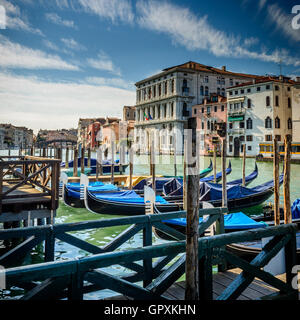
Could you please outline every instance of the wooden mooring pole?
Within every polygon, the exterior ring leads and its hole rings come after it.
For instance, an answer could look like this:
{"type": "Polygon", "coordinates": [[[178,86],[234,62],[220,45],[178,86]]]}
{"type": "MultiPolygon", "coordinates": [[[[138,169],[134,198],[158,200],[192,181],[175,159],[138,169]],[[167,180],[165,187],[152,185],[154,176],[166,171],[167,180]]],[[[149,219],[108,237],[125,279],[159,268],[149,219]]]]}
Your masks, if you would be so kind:
{"type": "Polygon", "coordinates": [[[222,153],[221,157],[222,167],[222,205],[223,207],[227,207],[227,190],[226,185],[227,181],[226,172],[226,158],[227,152],[226,148],[227,148],[226,138],[225,137],[222,141],[222,153]]]}
{"type": "Polygon", "coordinates": [[[291,210],[290,197],[290,172],[291,164],[290,166],[291,150],[291,135],[286,135],[285,138],[285,147],[284,168],[284,175],[283,186],[284,206],[284,220],[285,224],[288,224],[292,222],[291,210]]]}
{"type": "Polygon", "coordinates": [[[246,163],[246,144],[243,144],[243,161],[242,176],[242,186],[244,186],[245,188],[246,182],[245,184],[245,179],[246,163]]]}
{"type": "Polygon", "coordinates": [[[111,184],[114,184],[114,157],[115,143],[113,140],[111,143],[111,184]]]}
{"type": "Polygon", "coordinates": [[[217,147],[215,143],[213,146],[213,168],[214,172],[213,170],[214,174],[214,183],[217,183],[216,178],[216,172],[217,174],[216,165],[216,147],[217,147]]]}
{"type": "Polygon", "coordinates": [[[132,190],[133,171],[133,165],[134,155],[134,151],[132,146],[130,146],[129,151],[129,189],[132,190]]]}
{"type": "Polygon", "coordinates": [[[154,140],[153,138],[151,142],[150,155],[150,163],[152,175],[152,188],[156,194],[156,190],[155,167],[155,157],[154,140]]]}
{"type": "Polygon", "coordinates": [[[199,272],[198,249],[198,239],[199,235],[198,231],[199,225],[199,169],[197,165],[196,129],[197,123],[195,118],[188,118],[189,139],[185,146],[187,153],[187,170],[188,168],[187,177],[187,207],[186,240],[186,262],[185,267],[186,275],[185,298],[187,300],[199,300],[199,272]]]}
{"type": "Polygon", "coordinates": [[[65,161],[65,168],[68,169],[69,167],[69,150],[68,146],[66,146],[65,161]]]}
{"type": "Polygon", "coordinates": [[[85,154],[85,149],[82,143],[81,148],[81,163],[80,161],[81,173],[85,174],[84,173],[84,169],[85,165],[84,166],[85,154]]]}
{"type": "Polygon", "coordinates": [[[87,167],[90,168],[91,168],[91,149],[92,148],[88,147],[88,158],[87,167]]]}
{"type": "Polygon", "coordinates": [[[174,137],[173,141],[174,147],[174,177],[178,176],[177,175],[177,156],[176,158],[177,152],[177,146],[176,133],[174,133],[174,137]]]}
{"type": "Polygon", "coordinates": [[[187,139],[184,139],[184,147],[183,164],[183,208],[186,212],[187,208],[187,151],[187,139]]]}
{"type": "Polygon", "coordinates": [[[276,137],[273,141],[273,166],[274,186],[274,221],[275,225],[279,225],[280,224],[280,220],[279,201],[279,162],[278,145],[276,137]]]}
{"type": "Polygon", "coordinates": [[[78,176],[78,150],[75,146],[74,151],[73,156],[74,154],[73,161],[73,176],[76,177],[78,176]]]}

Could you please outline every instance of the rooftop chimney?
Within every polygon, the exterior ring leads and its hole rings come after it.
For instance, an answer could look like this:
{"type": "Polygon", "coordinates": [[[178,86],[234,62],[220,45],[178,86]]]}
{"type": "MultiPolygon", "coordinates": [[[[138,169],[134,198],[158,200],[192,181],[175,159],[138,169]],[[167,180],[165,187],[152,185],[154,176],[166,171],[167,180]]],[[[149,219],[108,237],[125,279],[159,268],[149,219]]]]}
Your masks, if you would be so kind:
{"type": "Polygon", "coordinates": [[[222,66],[222,71],[226,71],[226,66],[222,66]]]}
{"type": "Polygon", "coordinates": [[[296,78],[296,82],[300,82],[300,76],[297,76],[296,78]]]}

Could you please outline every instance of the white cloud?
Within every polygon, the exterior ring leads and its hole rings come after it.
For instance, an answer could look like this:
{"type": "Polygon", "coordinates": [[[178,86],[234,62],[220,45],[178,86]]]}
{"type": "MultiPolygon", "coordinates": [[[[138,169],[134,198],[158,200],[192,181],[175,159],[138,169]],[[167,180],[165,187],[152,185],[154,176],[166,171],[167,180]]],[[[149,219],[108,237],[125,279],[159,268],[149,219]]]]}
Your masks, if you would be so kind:
{"type": "Polygon", "coordinates": [[[74,50],[86,50],[86,46],[85,48],[84,46],[80,44],[72,38],[62,38],[61,40],[67,48],[74,50]]]}
{"type": "Polygon", "coordinates": [[[59,56],[55,55],[51,55],[39,50],[32,49],[21,45],[15,42],[10,41],[5,37],[0,35],[0,67],[9,68],[41,69],[50,69],[73,70],[80,70],[77,66],[62,60],[59,56]]]}
{"type": "Polygon", "coordinates": [[[271,4],[273,5],[269,5],[267,9],[268,13],[268,18],[274,25],[275,23],[276,30],[283,33],[288,39],[298,42],[300,41],[300,34],[299,30],[293,30],[292,27],[291,23],[292,21],[293,15],[289,14],[287,14],[276,4],[271,4]]]}
{"type": "Polygon", "coordinates": [[[55,13],[47,13],[45,16],[47,20],[55,24],[60,25],[71,28],[77,28],[74,23],[74,21],[70,20],[65,20],[60,17],[60,16],[55,13]]]}
{"type": "Polygon", "coordinates": [[[87,59],[87,61],[88,65],[96,69],[107,71],[116,75],[120,76],[121,74],[121,72],[119,68],[115,66],[111,59],[102,51],[99,51],[101,52],[97,55],[97,59],[91,58],[87,59]]]}
{"type": "Polygon", "coordinates": [[[6,12],[6,28],[11,29],[20,30],[40,35],[40,36],[44,36],[44,35],[41,30],[31,27],[25,16],[21,14],[20,8],[17,6],[6,0],[0,0],[0,5],[1,5],[5,8],[6,12]]]}
{"type": "Polygon", "coordinates": [[[267,0],[259,0],[258,7],[259,11],[261,11],[264,7],[266,4],[267,0]]]}
{"type": "Polygon", "coordinates": [[[134,84],[133,82],[129,82],[121,78],[113,78],[95,77],[89,77],[85,79],[88,83],[98,85],[105,86],[120,87],[118,88],[130,89],[134,90],[135,89],[134,84]]]}
{"type": "Polygon", "coordinates": [[[134,19],[134,14],[132,9],[131,2],[127,0],[121,0],[123,1],[117,0],[77,0],[83,9],[87,12],[92,13],[101,17],[111,19],[112,22],[116,22],[119,20],[122,22],[132,23],[134,19]]]}
{"type": "Polygon", "coordinates": [[[251,38],[241,41],[240,36],[229,34],[223,31],[217,29],[208,22],[208,16],[197,16],[187,8],[172,4],[165,1],[161,2],[149,0],[149,1],[140,0],[137,4],[137,11],[139,14],[138,23],[143,27],[155,31],[169,35],[174,43],[184,46],[190,50],[206,50],[218,57],[220,56],[242,58],[250,58],[272,62],[279,62],[281,56],[283,63],[297,66],[300,62],[299,58],[290,56],[286,50],[276,50],[272,52],[268,52],[268,50],[263,49],[259,52],[249,50],[248,47],[256,42],[255,38],[251,38]]]}
{"type": "Polygon", "coordinates": [[[14,76],[13,74],[0,72],[0,113],[2,122],[12,122],[17,125],[24,125],[35,130],[42,128],[51,128],[56,129],[70,127],[76,127],[78,122],[79,117],[85,117],[116,116],[121,117],[122,113],[122,107],[125,105],[133,105],[135,102],[135,91],[111,87],[107,85],[93,85],[89,83],[75,83],[77,82],[64,83],[48,82],[42,79],[35,77],[14,76]]]}

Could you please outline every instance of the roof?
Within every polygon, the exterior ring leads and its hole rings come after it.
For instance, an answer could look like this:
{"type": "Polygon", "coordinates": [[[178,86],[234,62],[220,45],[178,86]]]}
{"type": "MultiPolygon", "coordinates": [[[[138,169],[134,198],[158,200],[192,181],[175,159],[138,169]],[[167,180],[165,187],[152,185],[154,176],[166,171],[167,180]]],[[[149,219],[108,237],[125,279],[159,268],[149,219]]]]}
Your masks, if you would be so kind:
{"type": "Polygon", "coordinates": [[[183,64],[167,68],[162,71],[167,71],[179,69],[191,69],[193,70],[219,74],[221,75],[236,76],[251,78],[259,78],[263,76],[249,74],[232,72],[227,70],[226,71],[226,66],[221,69],[215,68],[216,67],[209,66],[192,61],[189,61],[183,64]]]}
{"type": "Polygon", "coordinates": [[[282,83],[295,84],[295,81],[292,80],[288,78],[284,78],[285,80],[283,81],[278,78],[274,78],[274,77],[267,76],[259,79],[255,79],[251,81],[247,82],[237,85],[227,88],[227,90],[230,89],[241,87],[249,86],[250,85],[261,84],[265,83],[270,82],[282,83]]]}

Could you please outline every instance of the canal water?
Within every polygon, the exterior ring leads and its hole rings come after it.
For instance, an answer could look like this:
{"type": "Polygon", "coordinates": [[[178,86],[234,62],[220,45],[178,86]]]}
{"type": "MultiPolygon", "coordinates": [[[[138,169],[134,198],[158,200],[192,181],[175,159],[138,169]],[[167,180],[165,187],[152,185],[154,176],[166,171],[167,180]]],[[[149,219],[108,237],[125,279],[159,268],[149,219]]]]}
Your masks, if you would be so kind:
{"type": "MultiPolygon", "coordinates": [[[[116,218],[116,216],[94,214],[85,209],[78,209],[65,206],[61,200],[55,221],[58,224],[103,219],[116,218]]],[[[128,226],[88,230],[81,231],[73,233],[77,237],[98,246],[102,246],[108,243],[123,231],[128,226]]],[[[83,257],[89,255],[86,252],[65,243],[58,241],[56,244],[56,249],[55,260],[61,260],[83,257]]],[[[252,187],[273,179],[273,164],[270,162],[258,162],[258,177],[247,187],[252,187]]],[[[300,197],[300,165],[291,164],[291,202],[300,197]]],[[[173,157],[159,156],[156,168],[156,175],[174,175],[173,157]]],[[[134,175],[149,175],[149,165],[147,163],[148,156],[136,156],[134,170],[134,175]]],[[[232,173],[226,177],[228,182],[242,177],[242,159],[236,158],[228,158],[227,163],[230,159],[232,166],[232,173]]],[[[121,246],[118,250],[126,250],[142,246],[142,233],[138,233],[130,240],[121,246]]],[[[41,262],[41,255],[42,247],[36,250],[23,264],[37,263],[41,262]]],[[[112,291],[107,290],[86,295],[84,299],[97,299],[112,295],[112,291]]],[[[7,290],[4,292],[0,293],[0,298],[9,298],[16,297],[21,293],[17,287],[12,290],[7,290]]],[[[255,164],[255,159],[246,159],[246,176],[254,170],[255,164]]],[[[262,213],[262,206],[251,208],[242,211],[250,216],[262,213]]],[[[118,274],[126,272],[123,267],[110,267],[108,271],[118,274]]],[[[177,160],[177,174],[182,176],[182,159],[178,155],[177,160]]],[[[153,235],[153,244],[158,244],[166,242],[153,235]]],[[[202,165],[205,169],[209,164],[210,158],[206,157],[202,165]]],[[[217,172],[221,171],[221,159],[217,157],[217,172]]],[[[280,191],[280,197],[281,205],[283,205],[283,191],[281,186],[280,191]]],[[[265,204],[274,201],[272,196],[265,204]]],[[[282,169],[283,163],[280,163],[280,170],[282,169]]],[[[125,173],[128,174],[128,167],[125,173]]]]}

